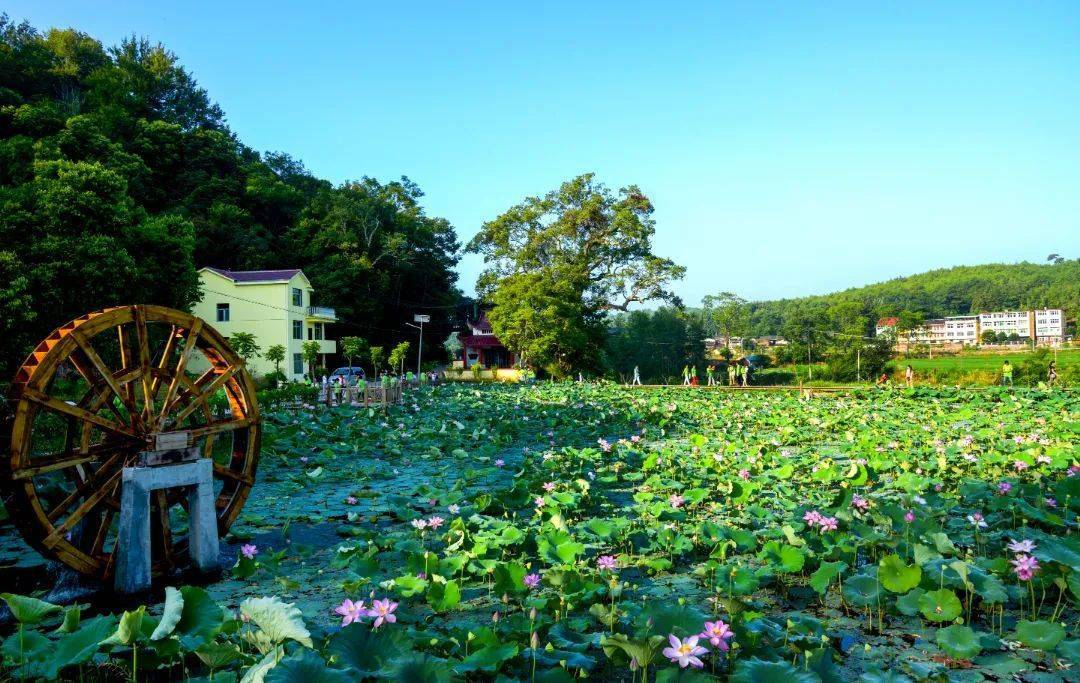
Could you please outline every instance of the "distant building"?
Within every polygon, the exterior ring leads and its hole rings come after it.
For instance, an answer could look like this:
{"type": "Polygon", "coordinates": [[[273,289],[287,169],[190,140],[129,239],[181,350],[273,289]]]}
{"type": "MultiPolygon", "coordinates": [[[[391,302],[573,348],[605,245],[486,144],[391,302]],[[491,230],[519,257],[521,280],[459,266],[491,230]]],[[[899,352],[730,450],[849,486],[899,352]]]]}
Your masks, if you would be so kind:
{"type": "Polygon", "coordinates": [[[326,338],[326,325],[337,321],[335,309],[311,305],[314,289],[300,269],[248,271],[233,271],[206,267],[199,271],[202,300],[194,306],[193,313],[214,327],[226,338],[237,332],[253,333],[260,348],[260,356],[249,361],[247,367],[256,374],[266,374],[274,370],[274,364],[262,357],[269,347],[278,344],[285,346],[286,354],[281,370],[289,379],[302,379],[309,369],[302,356],[302,344],[306,341],[319,341],[324,364],[326,355],[336,353],[336,342],[326,338]]]}
{"type": "Polygon", "coordinates": [[[1045,309],[1034,311],[1034,325],[1037,342],[1041,343],[1060,344],[1065,339],[1065,316],[1062,309],[1045,309]]]}
{"type": "MultiPolygon", "coordinates": [[[[993,331],[1001,338],[1015,335],[1021,339],[1046,344],[1060,343],[1064,339],[1065,317],[1062,309],[1045,309],[1033,311],[1009,311],[989,312],[965,316],[952,316],[928,320],[922,326],[909,331],[896,341],[901,343],[974,345],[981,343],[983,333],[989,330],[993,331]]],[[[875,328],[877,335],[895,332],[898,319],[893,317],[879,319],[875,328]]]]}
{"type": "Polygon", "coordinates": [[[468,332],[459,335],[458,340],[462,346],[462,354],[461,361],[465,367],[471,367],[477,364],[483,368],[497,368],[501,369],[514,367],[515,356],[494,334],[485,312],[481,312],[478,320],[467,322],[468,332]]]}
{"type": "Polygon", "coordinates": [[[764,335],[766,336],[759,337],[755,340],[758,346],[763,347],[787,346],[789,342],[784,338],[777,335],[764,335]]]}
{"type": "Polygon", "coordinates": [[[897,317],[886,317],[878,320],[875,329],[875,333],[877,336],[881,336],[887,333],[895,334],[895,330],[899,320],[897,317]]]}

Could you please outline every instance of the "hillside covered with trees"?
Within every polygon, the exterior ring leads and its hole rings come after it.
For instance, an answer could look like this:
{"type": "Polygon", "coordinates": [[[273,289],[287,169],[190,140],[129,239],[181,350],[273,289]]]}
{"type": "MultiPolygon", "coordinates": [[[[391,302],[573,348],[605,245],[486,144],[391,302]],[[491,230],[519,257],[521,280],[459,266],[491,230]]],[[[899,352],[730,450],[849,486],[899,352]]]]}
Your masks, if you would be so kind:
{"type": "Polygon", "coordinates": [[[386,184],[366,177],[339,185],[317,178],[286,153],[252,151],[230,131],[222,111],[166,47],[133,37],[109,49],[92,37],[72,29],[41,32],[0,15],[0,376],[7,376],[33,344],[58,325],[85,312],[116,304],[153,303],[186,309],[199,297],[197,267],[244,269],[301,267],[312,281],[320,305],[336,306],[344,334],[358,334],[380,343],[397,340],[414,312],[432,312],[435,327],[457,300],[455,265],[459,246],[452,226],[445,220],[424,215],[421,190],[406,178],[386,184]]]}
{"type": "Polygon", "coordinates": [[[749,303],[750,333],[756,336],[790,332],[791,321],[818,315],[838,306],[857,306],[867,319],[913,313],[929,318],[997,310],[1043,308],[1065,308],[1070,320],[1074,319],[1080,304],[1080,260],[1065,260],[1054,255],[1050,263],[991,264],[940,269],[823,295],[749,303]]]}

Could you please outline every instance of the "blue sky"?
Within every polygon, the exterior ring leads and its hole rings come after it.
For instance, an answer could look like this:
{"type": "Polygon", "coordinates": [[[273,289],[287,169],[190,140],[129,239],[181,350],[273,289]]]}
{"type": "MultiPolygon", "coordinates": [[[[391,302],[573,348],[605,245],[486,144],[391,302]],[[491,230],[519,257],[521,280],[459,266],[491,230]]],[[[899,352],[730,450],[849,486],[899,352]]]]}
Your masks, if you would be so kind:
{"type": "MultiPolygon", "coordinates": [[[[487,220],[529,195],[543,193],[578,173],[592,171],[613,188],[636,182],[656,204],[656,250],[689,268],[676,290],[692,305],[705,294],[728,290],[756,299],[820,293],[949,265],[1042,260],[1051,252],[1080,255],[1080,2],[988,2],[492,3],[238,2],[132,3],[7,0],[5,12],[41,28],[73,26],[111,44],[134,32],[170,47],[225,111],[239,137],[255,149],[288,151],[316,174],[337,182],[369,175],[385,180],[407,175],[424,188],[427,211],[450,219],[464,242],[487,220]]],[[[470,292],[481,263],[468,256],[460,266],[462,287],[470,292]]]]}

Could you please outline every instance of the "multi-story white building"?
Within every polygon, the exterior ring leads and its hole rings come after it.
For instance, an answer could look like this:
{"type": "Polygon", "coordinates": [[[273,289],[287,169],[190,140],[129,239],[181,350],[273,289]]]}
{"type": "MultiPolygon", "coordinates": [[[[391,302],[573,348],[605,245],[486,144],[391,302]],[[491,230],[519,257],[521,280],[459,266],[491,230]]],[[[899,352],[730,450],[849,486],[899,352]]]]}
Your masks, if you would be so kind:
{"type": "Polygon", "coordinates": [[[1034,327],[1037,341],[1057,344],[1063,341],[1065,333],[1065,317],[1062,309],[1045,309],[1034,311],[1034,327]]]}
{"type": "Polygon", "coordinates": [[[991,329],[1000,337],[1015,334],[1022,338],[1031,338],[1035,332],[1033,328],[1033,311],[1002,311],[1000,312],[980,313],[978,317],[981,333],[991,329]]]}
{"type": "MultiPolygon", "coordinates": [[[[1034,340],[1038,343],[1055,344],[1063,341],[1065,332],[1065,317],[1062,309],[1044,309],[1032,311],[998,311],[966,316],[956,316],[927,320],[922,327],[910,330],[900,342],[915,343],[956,344],[974,345],[980,343],[982,335],[986,330],[992,330],[1001,338],[1015,335],[1024,340],[1034,340]]],[[[876,325],[876,333],[880,335],[889,332],[895,333],[897,318],[881,318],[876,325]]]]}

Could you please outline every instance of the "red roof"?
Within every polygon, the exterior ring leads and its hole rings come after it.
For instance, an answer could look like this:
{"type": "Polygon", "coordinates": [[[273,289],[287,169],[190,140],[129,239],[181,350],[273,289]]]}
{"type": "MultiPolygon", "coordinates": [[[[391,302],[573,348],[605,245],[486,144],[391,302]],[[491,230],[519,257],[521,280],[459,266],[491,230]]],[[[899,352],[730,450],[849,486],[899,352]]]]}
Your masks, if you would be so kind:
{"type": "Polygon", "coordinates": [[[302,271],[298,269],[268,270],[240,271],[226,270],[209,267],[206,269],[227,278],[235,282],[247,283],[258,282],[274,282],[287,281],[302,271]]]}
{"type": "Polygon", "coordinates": [[[464,348],[491,348],[505,346],[493,335],[462,335],[457,338],[464,348]]]}
{"type": "Polygon", "coordinates": [[[898,317],[886,317],[878,320],[877,325],[879,327],[895,327],[898,322],[898,317]]]}

